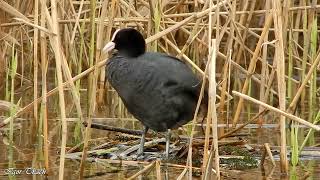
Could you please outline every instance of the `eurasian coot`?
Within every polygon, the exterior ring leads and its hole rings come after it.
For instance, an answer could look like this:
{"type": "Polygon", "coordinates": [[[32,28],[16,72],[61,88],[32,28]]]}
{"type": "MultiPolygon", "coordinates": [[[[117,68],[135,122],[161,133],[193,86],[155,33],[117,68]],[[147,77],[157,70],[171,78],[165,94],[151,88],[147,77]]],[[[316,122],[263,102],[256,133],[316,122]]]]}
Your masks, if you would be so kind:
{"type": "Polygon", "coordinates": [[[141,139],[140,147],[138,151],[138,155],[142,155],[145,139],[145,135],[149,128],[159,132],[167,131],[166,142],[166,157],[168,158],[169,151],[170,129],[176,128],[192,120],[195,110],[201,87],[201,82],[198,78],[186,64],[178,59],[163,53],[145,52],[146,43],[142,35],[136,30],[132,28],[127,28],[116,31],[113,35],[111,42],[105,45],[103,51],[107,52],[113,49],[119,50],[108,60],[106,67],[106,74],[107,78],[122,100],[128,111],[144,125],[144,132],[141,139]]]}

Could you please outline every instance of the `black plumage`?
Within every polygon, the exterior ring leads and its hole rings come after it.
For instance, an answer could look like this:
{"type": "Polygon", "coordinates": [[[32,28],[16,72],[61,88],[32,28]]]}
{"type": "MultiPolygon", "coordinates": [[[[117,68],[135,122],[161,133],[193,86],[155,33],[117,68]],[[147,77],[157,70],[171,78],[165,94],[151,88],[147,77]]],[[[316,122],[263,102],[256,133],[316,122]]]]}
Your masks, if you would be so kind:
{"type": "Polygon", "coordinates": [[[192,119],[194,114],[201,87],[201,82],[199,79],[185,63],[176,58],[163,53],[159,53],[145,52],[145,41],[143,37],[137,30],[130,28],[126,28],[115,32],[112,42],[107,44],[105,48],[107,50],[114,48],[118,50],[108,61],[106,67],[106,75],[108,80],[121,98],[128,111],[146,127],[145,132],[149,128],[160,132],[179,127],[192,119]]]}

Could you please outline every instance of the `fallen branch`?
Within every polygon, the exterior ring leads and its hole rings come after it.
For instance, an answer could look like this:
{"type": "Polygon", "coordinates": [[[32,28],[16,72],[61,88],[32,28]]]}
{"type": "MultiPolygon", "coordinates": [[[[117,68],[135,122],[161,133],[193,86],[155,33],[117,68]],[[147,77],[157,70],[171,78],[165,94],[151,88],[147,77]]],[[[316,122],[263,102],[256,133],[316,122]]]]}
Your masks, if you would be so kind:
{"type": "MultiPolygon", "coordinates": [[[[92,123],[91,126],[91,128],[96,129],[112,131],[124,133],[129,134],[138,135],[142,135],[143,132],[140,130],[134,130],[123,128],[115,127],[102,124],[94,123],[92,123]]],[[[85,122],[82,124],[86,127],[87,127],[87,123],[85,122]]]]}

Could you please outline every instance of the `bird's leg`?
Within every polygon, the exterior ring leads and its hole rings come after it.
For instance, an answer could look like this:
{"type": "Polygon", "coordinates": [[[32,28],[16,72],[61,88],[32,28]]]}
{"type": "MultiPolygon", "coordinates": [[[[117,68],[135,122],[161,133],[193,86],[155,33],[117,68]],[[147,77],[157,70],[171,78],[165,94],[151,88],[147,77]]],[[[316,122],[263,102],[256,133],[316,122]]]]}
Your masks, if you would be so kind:
{"type": "Polygon", "coordinates": [[[146,126],[144,126],[143,131],[143,132],[140,143],[140,147],[139,147],[137,155],[139,156],[143,155],[144,148],[145,138],[147,132],[149,128],[146,126]]]}
{"type": "Polygon", "coordinates": [[[171,131],[172,130],[168,129],[166,135],[166,145],[165,158],[168,159],[169,155],[169,149],[170,143],[171,131]]]}

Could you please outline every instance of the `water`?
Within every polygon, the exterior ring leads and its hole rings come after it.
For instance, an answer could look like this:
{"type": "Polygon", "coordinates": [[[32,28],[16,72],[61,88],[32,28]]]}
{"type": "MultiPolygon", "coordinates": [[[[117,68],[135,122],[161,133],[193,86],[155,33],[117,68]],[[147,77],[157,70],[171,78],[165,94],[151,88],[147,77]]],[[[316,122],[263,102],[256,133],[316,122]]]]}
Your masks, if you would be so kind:
{"type": "MultiPolygon", "coordinates": [[[[1,130],[3,135],[0,138],[0,179],[8,179],[8,173],[16,173],[16,179],[57,179],[59,170],[60,133],[59,122],[52,119],[49,123],[49,137],[50,147],[49,164],[50,168],[48,172],[49,176],[39,175],[45,171],[43,164],[43,158],[39,152],[39,147],[37,140],[36,131],[32,129],[32,123],[27,120],[22,120],[15,123],[13,155],[15,165],[15,169],[8,170],[8,140],[6,136],[6,130],[1,130]],[[30,173],[37,173],[35,176],[30,173]]],[[[124,179],[129,177],[136,173],[145,167],[148,163],[139,164],[135,161],[122,163],[119,161],[102,160],[94,162],[87,162],[85,168],[85,175],[86,179],[124,179]]],[[[278,155],[274,155],[277,162],[276,168],[272,168],[272,163],[268,160],[265,162],[264,169],[259,168],[238,170],[225,168],[222,168],[222,175],[223,179],[263,179],[268,178],[277,179],[281,179],[281,175],[279,168],[278,155]]],[[[257,152],[261,152],[258,147],[265,143],[269,143],[273,150],[277,150],[278,140],[280,135],[275,126],[261,129],[249,128],[244,129],[240,132],[249,135],[241,138],[248,140],[248,144],[255,148],[257,152]]],[[[320,179],[320,162],[319,147],[315,146],[306,150],[301,162],[297,168],[296,173],[291,176],[300,178],[309,177],[312,179],[320,179]]],[[[75,159],[66,159],[65,164],[65,170],[64,175],[65,179],[77,179],[79,174],[80,161],[75,159]]],[[[92,139],[101,138],[92,142],[90,147],[96,146],[110,141],[116,133],[102,130],[92,130],[92,139]]],[[[176,179],[184,169],[181,167],[174,166],[172,162],[168,167],[161,166],[161,175],[170,179],[176,179]]],[[[68,122],[68,139],[67,150],[73,147],[72,140],[74,122],[68,122]]],[[[130,121],[121,123],[126,127],[140,129],[139,124],[130,121]]],[[[145,176],[141,179],[155,179],[157,173],[153,167],[148,176],[145,176]]],[[[200,179],[198,170],[194,175],[194,179],[200,179]]],[[[109,124],[113,125],[120,124],[116,121],[109,124]]],[[[319,138],[315,139],[316,144],[320,142],[319,138]]],[[[260,161],[259,154],[255,158],[260,161]]],[[[185,162],[180,162],[180,165],[184,166],[185,162]]],[[[319,137],[319,134],[315,134],[315,137],[319,137]]],[[[291,168],[291,173],[294,172],[291,168]]]]}

